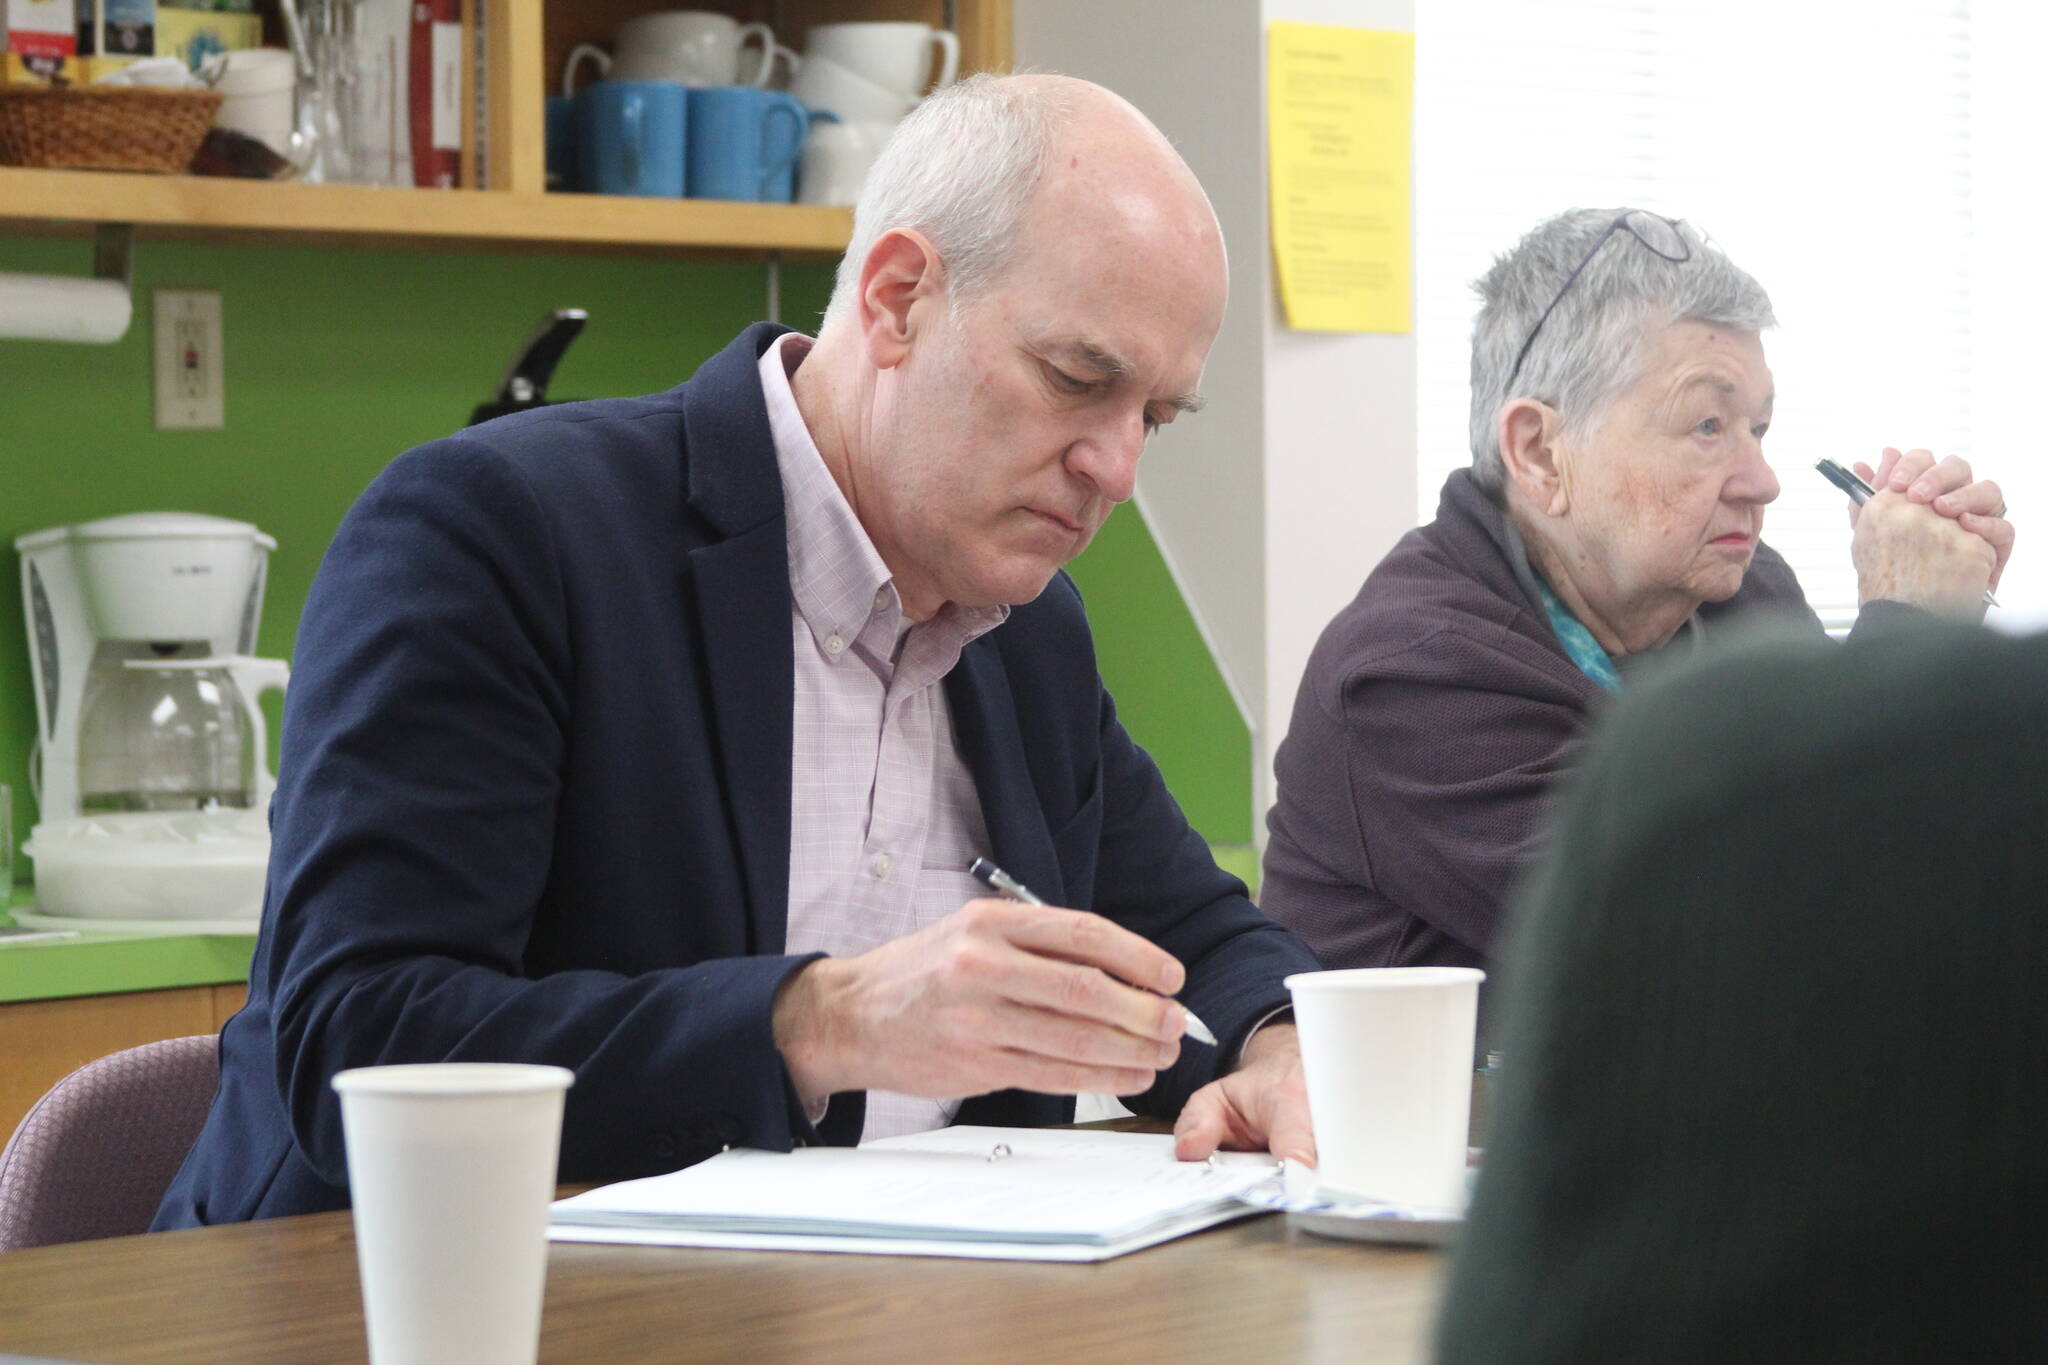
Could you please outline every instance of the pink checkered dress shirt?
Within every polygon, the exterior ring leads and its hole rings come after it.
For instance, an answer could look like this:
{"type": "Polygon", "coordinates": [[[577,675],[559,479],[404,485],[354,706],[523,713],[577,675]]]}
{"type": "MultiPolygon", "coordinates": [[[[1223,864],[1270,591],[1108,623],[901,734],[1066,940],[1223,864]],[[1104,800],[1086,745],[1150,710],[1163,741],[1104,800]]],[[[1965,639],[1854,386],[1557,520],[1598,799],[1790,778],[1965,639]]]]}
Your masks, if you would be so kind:
{"type": "MultiPolygon", "coordinates": [[[[793,397],[789,379],[813,342],[792,332],[765,351],[759,369],[782,482],[788,528],[795,683],[787,952],[855,955],[924,927],[988,892],[965,872],[971,858],[987,853],[987,836],[974,779],[957,751],[949,706],[941,683],[967,643],[1006,619],[1007,607],[964,609],[950,602],[926,622],[905,619],[890,574],[818,453],[793,397]]],[[[864,1141],[948,1124],[959,1104],[871,1090],[867,1098],[864,1141]]]]}

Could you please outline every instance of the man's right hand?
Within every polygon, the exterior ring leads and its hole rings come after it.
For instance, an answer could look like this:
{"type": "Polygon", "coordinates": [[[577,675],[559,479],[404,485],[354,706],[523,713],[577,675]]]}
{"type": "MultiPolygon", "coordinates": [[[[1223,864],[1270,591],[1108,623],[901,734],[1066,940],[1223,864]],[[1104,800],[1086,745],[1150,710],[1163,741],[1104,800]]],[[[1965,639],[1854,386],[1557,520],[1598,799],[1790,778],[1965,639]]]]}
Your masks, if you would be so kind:
{"type": "Polygon", "coordinates": [[[985,899],[973,901],[938,923],[855,957],[817,959],[786,980],[773,1009],[774,1036],[800,1096],[813,1108],[838,1091],[882,1089],[929,1098],[957,1098],[1013,1087],[1053,1094],[1144,1092],[1177,1059],[1186,1011],[1170,997],[1185,983],[1181,963],[1149,941],[1094,913],[985,899]]]}

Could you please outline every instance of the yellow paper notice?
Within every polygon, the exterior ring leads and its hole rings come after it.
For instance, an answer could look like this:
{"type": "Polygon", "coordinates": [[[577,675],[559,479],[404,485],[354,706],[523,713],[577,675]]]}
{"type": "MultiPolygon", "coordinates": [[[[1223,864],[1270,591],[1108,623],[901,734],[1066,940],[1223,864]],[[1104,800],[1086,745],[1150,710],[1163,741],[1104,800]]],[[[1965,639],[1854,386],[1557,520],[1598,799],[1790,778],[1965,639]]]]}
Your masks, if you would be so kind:
{"type": "Polygon", "coordinates": [[[1411,139],[1414,44],[1413,34],[1275,22],[1268,29],[1268,123],[1272,230],[1278,277],[1288,323],[1298,330],[1405,333],[1411,330],[1411,139]]]}

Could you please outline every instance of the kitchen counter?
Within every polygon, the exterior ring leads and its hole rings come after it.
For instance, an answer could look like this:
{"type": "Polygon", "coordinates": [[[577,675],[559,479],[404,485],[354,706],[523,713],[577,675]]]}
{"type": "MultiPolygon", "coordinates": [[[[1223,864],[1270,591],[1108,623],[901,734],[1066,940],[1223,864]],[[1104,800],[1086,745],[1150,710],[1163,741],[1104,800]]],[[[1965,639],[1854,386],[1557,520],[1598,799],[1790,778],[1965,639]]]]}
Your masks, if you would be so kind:
{"type": "MultiPolygon", "coordinates": [[[[245,982],[256,935],[220,935],[88,931],[75,938],[31,941],[12,945],[0,939],[0,1003],[8,1003],[245,982]]],[[[16,890],[9,908],[32,906],[32,887],[16,890]]]]}

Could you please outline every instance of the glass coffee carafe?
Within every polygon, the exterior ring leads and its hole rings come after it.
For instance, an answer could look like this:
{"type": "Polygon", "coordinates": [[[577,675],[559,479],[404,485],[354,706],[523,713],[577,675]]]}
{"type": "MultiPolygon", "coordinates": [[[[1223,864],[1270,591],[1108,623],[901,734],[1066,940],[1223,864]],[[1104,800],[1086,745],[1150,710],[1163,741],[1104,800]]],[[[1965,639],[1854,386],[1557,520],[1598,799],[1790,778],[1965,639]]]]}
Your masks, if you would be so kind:
{"type": "Polygon", "coordinates": [[[267,762],[267,728],[256,700],[261,690],[285,688],[289,671],[284,661],[234,656],[191,659],[128,659],[101,673],[83,711],[79,753],[81,809],[85,813],[181,811],[265,807],[276,782],[267,762]]]}

